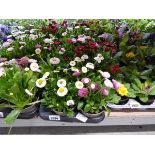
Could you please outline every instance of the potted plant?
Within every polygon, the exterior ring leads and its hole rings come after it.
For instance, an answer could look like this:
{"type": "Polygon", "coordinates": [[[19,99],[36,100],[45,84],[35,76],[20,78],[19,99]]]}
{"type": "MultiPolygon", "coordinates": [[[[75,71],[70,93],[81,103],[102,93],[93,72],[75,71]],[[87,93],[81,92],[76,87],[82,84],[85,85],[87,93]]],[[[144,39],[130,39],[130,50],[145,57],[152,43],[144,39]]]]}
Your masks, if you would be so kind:
{"type": "Polygon", "coordinates": [[[118,81],[113,79],[112,82],[113,82],[113,86],[117,93],[121,98],[119,102],[120,105],[123,105],[127,103],[130,97],[131,98],[135,98],[136,96],[134,89],[133,90],[129,83],[121,84],[123,83],[118,82],[118,81]]]}
{"type": "Polygon", "coordinates": [[[153,103],[155,99],[155,82],[146,80],[143,84],[139,79],[135,79],[132,84],[131,83],[133,89],[134,89],[136,95],[136,99],[139,103],[140,101],[140,104],[144,105],[148,104],[148,105],[153,103]]]}
{"type": "Polygon", "coordinates": [[[43,106],[50,109],[57,114],[61,116],[65,116],[72,117],[74,116],[74,112],[75,104],[76,104],[74,98],[76,97],[73,94],[71,83],[66,80],[68,79],[59,79],[59,77],[58,76],[58,80],[55,78],[48,79],[48,84],[47,84],[43,93],[44,102],[42,103],[42,107],[43,106]]]}
{"type": "Polygon", "coordinates": [[[9,124],[12,124],[21,113],[26,113],[34,111],[35,108],[36,110],[35,103],[36,105],[39,101],[38,100],[36,82],[37,78],[37,74],[30,70],[24,71],[26,70],[23,70],[17,66],[13,66],[10,68],[6,68],[5,71],[5,75],[1,76],[0,79],[0,86],[1,84],[0,91],[0,98],[6,101],[5,103],[1,103],[0,106],[2,108],[11,108],[12,110],[7,116],[5,119],[5,122],[9,124]]]}

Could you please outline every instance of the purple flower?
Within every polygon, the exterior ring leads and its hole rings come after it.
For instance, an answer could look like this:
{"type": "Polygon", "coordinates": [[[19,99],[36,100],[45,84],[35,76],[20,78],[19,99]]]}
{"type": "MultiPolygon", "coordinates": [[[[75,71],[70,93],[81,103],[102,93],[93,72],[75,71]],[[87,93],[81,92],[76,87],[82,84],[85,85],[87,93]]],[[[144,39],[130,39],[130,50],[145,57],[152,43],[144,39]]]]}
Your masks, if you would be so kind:
{"type": "Polygon", "coordinates": [[[89,84],[91,81],[92,80],[88,78],[84,78],[80,81],[84,84],[89,84]]]}
{"type": "Polygon", "coordinates": [[[104,87],[101,89],[101,93],[106,96],[108,96],[109,93],[106,87],[104,87]]]}
{"type": "Polygon", "coordinates": [[[25,56],[19,59],[17,59],[17,61],[19,65],[23,65],[28,64],[28,62],[29,58],[25,56]]]}
{"type": "Polygon", "coordinates": [[[88,96],[88,89],[87,88],[83,88],[79,90],[78,93],[79,98],[80,97],[84,97],[88,96]]]}
{"type": "Polygon", "coordinates": [[[98,91],[99,89],[99,85],[96,83],[92,84],[91,83],[90,89],[94,92],[98,91]]]}
{"type": "Polygon", "coordinates": [[[37,48],[41,48],[41,45],[40,44],[36,44],[35,46],[36,50],[37,48]]]}
{"type": "Polygon", "coordinates": [[[117,90],[121,87],[121,83],[120,83],[117,81],[113,79],[112,78],[112,82],[115,90],[117,90]]]}
{"type": "Polygon", "coordinates": [[[0,58],[0,63],[3,62],[7,61],[7,58],[0,58]]]}
{"type": "Polygon", "coordinates": [[[71,75],[74,76],[80,76],[81,74],[81,72],[75,72],[71,75]]]}

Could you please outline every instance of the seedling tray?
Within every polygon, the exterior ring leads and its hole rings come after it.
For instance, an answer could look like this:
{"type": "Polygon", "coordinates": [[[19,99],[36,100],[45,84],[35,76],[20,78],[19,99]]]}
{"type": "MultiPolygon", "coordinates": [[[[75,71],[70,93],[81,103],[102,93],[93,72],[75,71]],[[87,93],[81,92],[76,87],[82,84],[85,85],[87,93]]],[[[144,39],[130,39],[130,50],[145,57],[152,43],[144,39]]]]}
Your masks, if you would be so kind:
{"type": "Polygon", "coordinates": [[[104,113],[98,117],[96,118],[88,118],[79,112],[75,112],[75,113],[74,117],[70,118],[66,116],[61,116],[56,114],[52,111],[50,110],[52,109],[43,108],[45,107],[40,106],[39,113],[40,117],[45,120],[53,121],[68,122],[76,122],[91,123],[98,123],[104,120],[105,116],[105,113],[104,113]]]}

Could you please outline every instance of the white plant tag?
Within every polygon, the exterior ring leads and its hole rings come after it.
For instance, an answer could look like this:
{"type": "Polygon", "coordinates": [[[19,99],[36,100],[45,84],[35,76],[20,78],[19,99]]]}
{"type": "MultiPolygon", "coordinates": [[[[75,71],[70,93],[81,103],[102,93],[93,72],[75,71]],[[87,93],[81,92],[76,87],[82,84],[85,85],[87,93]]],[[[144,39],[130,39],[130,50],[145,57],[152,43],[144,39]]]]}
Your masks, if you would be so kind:
{"type": "Polygon", "coordinates": [[[3,118],[4,117],[3,112],[0,112],[0,118],[3,118]]]}
{"type": "Polygon", "coordinates": [[[132,100],[129,100],[128,104],[129,104],[131,109],[138,108],[141,106],[137,101],[130,99],[132,100]]]}
{"type": "Polygon", "coordinates": [[[79,112],[76,116],[77,119],[83,122],[86,122],[88,118],[80,113],[79,112]]]}
{"type": "Polygon", "coordinates": [[[58,115],[49,115],[49,120],[54,121],[59,121],[60,120],[60,116],[58,115]]]}

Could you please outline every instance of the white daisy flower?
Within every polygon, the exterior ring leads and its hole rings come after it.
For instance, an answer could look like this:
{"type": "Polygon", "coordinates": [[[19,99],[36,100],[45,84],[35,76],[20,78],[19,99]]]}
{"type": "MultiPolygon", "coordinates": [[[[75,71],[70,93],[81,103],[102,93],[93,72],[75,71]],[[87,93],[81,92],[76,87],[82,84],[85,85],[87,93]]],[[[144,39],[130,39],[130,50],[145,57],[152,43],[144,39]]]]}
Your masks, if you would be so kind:
{"type": "Polygon", "coordinates": [[[65,79],[61,79],[57,81],[57,86],[60,87],[65,87],[66,85],[66,80],[65,79]]]}
{"type": "Polygon", "coordinates": [[[4,42],[3,45],[4,48],[8,47],[12,44],[9,42],[4,42]]]}
{"type": "Polygon", "coordinates": [[[95,84],[91,84],[91,88],[94,89],[95,89],[95,84]]]}
{"type": "Polygon", "coordinates": [[[82,71],[83,73],[87,73],[88,71],[87,67],[82,67],[82,71]]]}
{"type": "Polygon", "coordinates": [[[23,70],[28,71],[29,71],[29,67],[27,67],[23,70]]]}
{"type": "Polygon", "coordinates": [[[20,46],[20,48],[18,49],[22,50],[24,46],[20,46]]]}
{"type": "Polygon", "coordinates": [[[41,78],[36,81],[36,86],[40,88],[41,88],[45,87],[46,83],[46,79],[45,78],[41,78]]]}
{"type": "Polygon", "coordinates": [[[81,62],[81,59],[78,57],[77,56],[74,60],[74,61],[79,62],[81,62]]]}
{"type": "Polygon", "coordinates": [[[0,65],[0,67],[4,66],[4,62],[1,62],[0,65]]]}
{"type": "Polygon", "coordinates": [[[14,50],[14,48],[12,47],[10,47],[6,50],[10,52],[14,50]]]}
{"type": "Polygon", "coordinates": [[[94,64],[89,62],[89,63],[86,64],[86,67],[90,69],[94,69],[94,64]]]}
{"type": "Polygon", "coordinates": [[[41,49],[40,48],[36,48],[35,52],[36,54],[40,54],[41,53],[41,49]]]}
{"type": "Polygon", "coordinates": [[[90,30],[91,29],[86,27],[85,30],[86,31],[90,30]]]}
{"type": "Polygon", "coordinates": [[[35,62],[34,62],[30,64],[30,69],[33,71],[38,71],[39,69],[39,65],[35,62]]]}
{"type": "Polygon", "coordinates": [[[68,106],[76,105],[74,104],[76,103],[72,100],[68,100],[66,104],[68,106]]]}
{"type": "Polygon", "coordinates": [[[45,72],[43,76],[43,78],[46,78],[44,79],[49,78],[47,77],[51,74],[49,72],[45,72]]]}
{"type": "Polygon", "coordinates": [[[106,87],[113,88],[113,84],[109,79],[105,79],[104,83],[106,87]]]}
{"type": "Polygon", "coordinates": [[[75,26],[75,29],[77,29],[81,26],[75,26]]]}
{"type": "Polygon", "coordinates": [[[34,40],[38,39],[38,35],[30,34],[29,38],[30,40],[34,40]]]}
{"type": "Polygon", "coordinates": [[[80,58],[85,60],[88,59],[88,55],[84,55],[80,58]]]}
{"type": "Polygon", "coordinates": [[[28,96],[33,96],[33,94],[27,89],[25,89],[26,94],[30,95],[28,96]]]}
{"type": "Polygon", "coordinates": [[[54,65],[59,64],[60,63],[60,59],[55,57],[54,57],[50,59],[50,63],[54,65]]]}
{"type": "Polygon", "coordinates": [[[52,44],[53,43],[53,39],[48,39],[47,37],[44,41],[46,43],[48,43],[52,44]]]}
{"type": "Polygon", "coordinates": [[[76,65],[76,62],[75,61],[71,61],[70,63],[70,67],[71,65],[72,67],[76,65]]]}
{"type": "Polygon", "coordinates": [[[67,34],[67,32],[63,32],[62,35],[62,36],[66,36],[67,34]]]}
{"type": "Polygon", "coordinates": [[[79,72],[79,69],[75,67],[71,67],[71,71],[78,72],[79,72]]]}
{"type": "Polygon", "coordinates": [[[97,71],[105,78],[110,78],[110,73],[108,72],[104,72],[100,70],[97,71]]]}
{"type": "Polygon", "coordinates": [[[61,97],[65,96],[68,92],[68,89],[65,87],[60,87],[57,91],[57,95],[61,97]]]}
{"type": "Polygon", "coordinates": [[[76,81],[75,85],[77,89],[82,89],[84,86],[84,84],[80,81],[76,81]]]}
{"type": "Polygon", "coordinates": [[[0,67],[0,77],[4,75],[6,75],[5,70],[3,67],[0,67]]]}
{"type": "Polygon", "coordinates": [[[37,60],[33,59],[29,59],[28,62],[31,63],[37,63],[37,60]]]}

